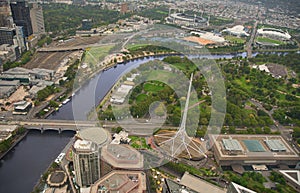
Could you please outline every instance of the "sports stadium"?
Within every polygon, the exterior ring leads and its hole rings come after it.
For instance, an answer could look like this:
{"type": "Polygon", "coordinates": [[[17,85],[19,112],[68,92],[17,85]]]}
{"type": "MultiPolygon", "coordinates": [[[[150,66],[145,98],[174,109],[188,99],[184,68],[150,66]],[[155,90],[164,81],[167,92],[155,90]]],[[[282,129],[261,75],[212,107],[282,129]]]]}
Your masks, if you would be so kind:
{"type": "Polygon", "coordinates": [[[202,26],[207,24],[207,19],[196,15],[190,15],[183,13],[172,13],[174,14],[169,14],[169,15],[166,19],[167,22],[170,23],[185,26],[202,26]]]}
{"type": "Polygon", "coordinates": [[[262,36],[267,37],[278,39],[285,40],[289,40],[291,39],[291,35],[287,32],[284,32],[283,30],[272,28],[262,28],[257,30],[258,35],[262,36]]]}

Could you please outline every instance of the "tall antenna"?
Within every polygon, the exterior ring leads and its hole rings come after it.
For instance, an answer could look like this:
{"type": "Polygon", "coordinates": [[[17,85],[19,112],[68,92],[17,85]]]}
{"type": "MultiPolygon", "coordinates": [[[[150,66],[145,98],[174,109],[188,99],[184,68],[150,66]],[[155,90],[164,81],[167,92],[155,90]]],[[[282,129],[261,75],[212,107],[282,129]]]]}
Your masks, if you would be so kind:
{"type": "Polygon", "coordinates": [[[187,135],[186,130],[186,126],[187,116],[189,108],[189,102],[192,84],[193,77],[192,73],[190,80],[186,101],[183,114],[182,119],[179,130],[177,131],[175,135],[171,137],[163,134],[158,134],[157,137],[166,138],[170,138],[158,144],[161,146],[165,146],[171,150],[171,152],[169,152],[172,157],[176,157],[182,153],[183,152],[187,152],[188,155],[190,159],[193,158],[192,153],[189,151],[192,150],[198,153],[199,154],[203,154],[205,158],[206,156],[200,146],[200,145],[195,143],[192,138],[187,135]]]}

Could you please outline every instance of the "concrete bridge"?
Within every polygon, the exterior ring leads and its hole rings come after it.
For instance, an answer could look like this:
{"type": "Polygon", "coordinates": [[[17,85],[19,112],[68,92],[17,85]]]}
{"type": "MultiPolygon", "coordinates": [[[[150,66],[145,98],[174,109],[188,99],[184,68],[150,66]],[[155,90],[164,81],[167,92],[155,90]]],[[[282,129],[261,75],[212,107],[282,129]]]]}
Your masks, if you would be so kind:
{"type": "Polygon", "coordinates": [[[176,127],[170,126],[162,126],[159,120],[151,122],[145,119],[138,119],[138,122],[126,121],[116,122],[118,121],[86,121],[62,120],[40,119],[32,119],[30,120],[21,120],[23,121],[12,120],[6,123],[7,124],[15,125],[19,125],[24,127],[29,130],[39,130],[42,132],[49,130],[54,130],[60,133],[64,131],[78,131],[90,128],[97,127],[102,127],[110,131],[111,128],[115,128],[120,126],[124,128],[128,133],[132,135],[147,136],[151,136],[156,128],[179,129],[176,127]]]}
{"type": "Polygon", "coordinates": [[[40,130],[42,133],[47,130],[55,130],[59,132],[60,133],[64,131],[77,131],[89,128],[96,127],[98,122],[96,121],[84,121],[64,120],[57,120],[39,119],[33,119],[35,120],[25,121],[21,121],[14,123],[24,127],[29,130],[40,130]]]}

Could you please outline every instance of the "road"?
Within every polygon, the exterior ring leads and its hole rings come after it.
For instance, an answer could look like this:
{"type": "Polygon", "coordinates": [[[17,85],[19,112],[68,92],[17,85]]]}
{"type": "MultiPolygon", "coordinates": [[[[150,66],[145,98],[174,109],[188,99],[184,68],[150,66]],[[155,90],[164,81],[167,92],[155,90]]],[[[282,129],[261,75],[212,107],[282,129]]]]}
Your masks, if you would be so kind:
{"type": "Polygon", "coordinates": [[[247,57],[250,58],[252,57],[252,45],[253,45],[257,30],[257,27],[258,21],[255,21],[254,25],[253,26],[252,32],[250,38],[250,39],[246,45],[247,57]]]}
{"type": "Polygon", "coordinates": [[[133,122],[132,120],[106,121],[85,121],[63,120],[33,119],[29,120],[19,121],[15,120],[3,122],[0,124],[9,125],[17,125],[24,126],[30,129],[31,128],[42,129],[47,130],[51,129],[56,130],[60,129],[61,130],[72,130],[76,131],[79,129],[89,128],[96,127],[100,124],[103,128],[108,129],[115,128],[120,126],[126,129],[129,134],[143,136],[151,136],[156,129],[159,128],[178,129],[178,127],[170,126],[163,126],[162,122],[163,120],[156,119],[154,120],[141,119],[137,119],[133,122]]]}

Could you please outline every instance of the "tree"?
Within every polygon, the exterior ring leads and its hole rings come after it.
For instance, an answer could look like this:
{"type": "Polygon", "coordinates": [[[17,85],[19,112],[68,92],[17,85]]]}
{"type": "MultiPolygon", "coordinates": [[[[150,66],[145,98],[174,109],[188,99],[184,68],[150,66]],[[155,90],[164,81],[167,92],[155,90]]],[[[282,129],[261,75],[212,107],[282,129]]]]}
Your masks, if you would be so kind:
{"type": "Polygon", "coordinates": [[[236,132],[236,131],[235,127],[231,126],[230,125],[228,132],[231,134],[235,134],[236,132]]]}

